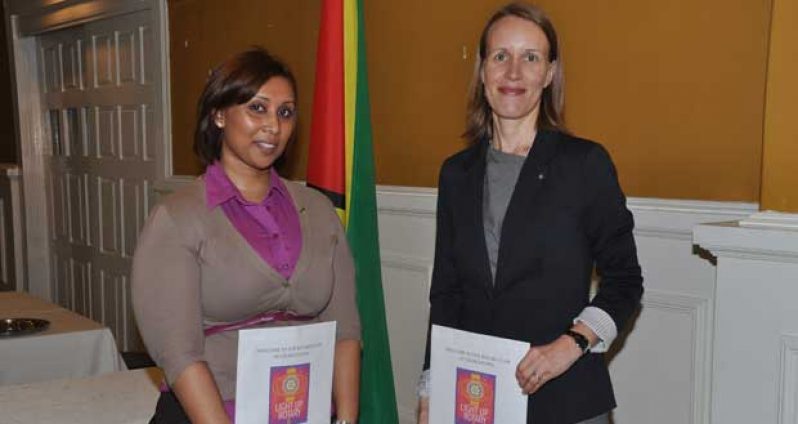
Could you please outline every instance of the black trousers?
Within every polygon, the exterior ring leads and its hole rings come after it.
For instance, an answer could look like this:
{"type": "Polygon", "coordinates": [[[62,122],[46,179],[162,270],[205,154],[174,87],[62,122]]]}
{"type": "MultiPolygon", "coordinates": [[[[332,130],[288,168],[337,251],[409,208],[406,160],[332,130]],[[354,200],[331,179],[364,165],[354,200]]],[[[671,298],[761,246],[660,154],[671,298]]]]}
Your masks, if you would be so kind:
{"type": "Polygon", "coordinates": [[[161,392],[160,396],[157,403],[155,412],[149,423],[150,424],[191,424],[190,420],[183,409],[178,400],[173,392],[169,391],[170,392],[161,392]]]}

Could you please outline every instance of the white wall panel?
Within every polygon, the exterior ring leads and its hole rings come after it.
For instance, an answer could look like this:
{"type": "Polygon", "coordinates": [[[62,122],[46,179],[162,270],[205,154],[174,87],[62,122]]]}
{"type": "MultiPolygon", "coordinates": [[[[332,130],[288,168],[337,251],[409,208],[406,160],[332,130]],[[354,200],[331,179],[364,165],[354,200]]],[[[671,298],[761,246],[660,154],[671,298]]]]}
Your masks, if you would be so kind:
{"type": "Polygon", "coordinates": [[[422,364],[418,359],[423,358],[425,345],[428,315],[427,297],[431,268],[431,262],[416,258],[387,253],[382,253],[383,286],[385,299],[391,301],[386,304],[386,317],[391,346],[391,356],[396,389],[399,414],[402,422],[414,422],[416,401],[415,391],[416,379],[420,373],[422,364]]]}
{"type": "Polygon", "coordinates": [[[708,409],[707,398],[711,368],[709,353],[711,349],[711,320],[710,301],[704,298],[688,296],[648,289],[643,297],[641,312],[633,327],[612,348],[610,367],[619,407],[614,414],[615,423],[632,423],[663,424],[704,422],[708,409]]]}
{"type": "Polygon", "coordinates": [[[779,411],[778,424],[798,424],[798,334],[785,334],[781,336],[780,368],[779,373],[780,378],[778,398],[779,404],[779,411]]]}
{"type": "MultiPolygon", "coordinates": [[[[712,409],[712,424],[776,423],[787,422],[795,424],[788,416],[795,403],[795,371],[791,369],[795,353],[790,345],[784,346],[784,335],[798,333],[798,262],[781,262],[769,260],[719,256],[718,263],[713,360],[712,409]],[[779,420],[780,404],[785,415],[779,420]]],[[[798,242],[796,244],[794,260],[798,259],[798,242]]],[[[760,230],[765,233],[778,233],[778,231],[760,230]]],[[[738,253],[745,255],[741,249],[738,253]]],[[[793,240],[798,241],[794,234],[793,240]]]]}

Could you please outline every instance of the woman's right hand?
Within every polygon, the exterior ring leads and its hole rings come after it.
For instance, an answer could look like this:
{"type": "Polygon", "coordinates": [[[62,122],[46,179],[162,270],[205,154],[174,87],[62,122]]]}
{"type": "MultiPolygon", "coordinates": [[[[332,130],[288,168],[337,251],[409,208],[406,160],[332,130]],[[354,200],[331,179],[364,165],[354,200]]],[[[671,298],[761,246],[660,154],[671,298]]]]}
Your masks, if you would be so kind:
{"type": "Polygon", "coordinates": [[[419,397],[417,424],[429,424],[429,397],[419,397]]]}

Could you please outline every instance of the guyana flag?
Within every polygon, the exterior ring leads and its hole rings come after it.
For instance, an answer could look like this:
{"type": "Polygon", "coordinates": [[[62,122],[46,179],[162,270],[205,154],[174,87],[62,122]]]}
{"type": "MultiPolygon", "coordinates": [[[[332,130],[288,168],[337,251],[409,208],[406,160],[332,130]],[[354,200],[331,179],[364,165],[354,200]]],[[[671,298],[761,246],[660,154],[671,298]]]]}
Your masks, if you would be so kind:
{"type": "Polygon", "coordinates": [[[359,422],[366,424],[396,424],[398,421],[381,279],[370,111],[366,66],[362,0],[323,0],[317,55],[315,89],[307,177],[308,185],[320,190],[331,199],[343,221],[355,262],[358,306],[362,325],[363,348],[361,368],[360,407],[359,422]]]}

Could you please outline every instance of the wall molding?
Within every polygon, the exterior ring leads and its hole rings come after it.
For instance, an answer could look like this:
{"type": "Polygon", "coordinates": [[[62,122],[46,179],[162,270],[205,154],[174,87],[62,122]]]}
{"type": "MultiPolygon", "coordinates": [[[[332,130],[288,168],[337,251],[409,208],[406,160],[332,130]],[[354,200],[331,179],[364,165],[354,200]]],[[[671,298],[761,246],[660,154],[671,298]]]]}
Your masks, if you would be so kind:
{"type": "MultiPolygon", "coordinates": [[[[645,198],[628,198],[627,205],[635,219],[635,235],[684,240],[691,240],[693,227],[698,223],[741,220],[749,216],[758,210],[758,203],[645,198]]],[[[437,199],[437,188],[431,188],[379,185],[377,189],[378,212],[391,215],[406,215],[435,218],[437,199]]]]}
{"type": "MultiPolygon", "coordinates": [[[[629,197],[626,204],[634,214],[636,223],[635,234],[640,235],[690,240],[692,236],[693,226],[699,223],[742,220],[758,211],[758,203],[746,202],[711,201],[629,197]]],[[[402,216],[430,217],[434,219],[437,205],[437,188],[384,185],[378,185],[376,194],[379,213],[402,216]]],[[[154,189],[158,195],[165,195],[194,180],[195,176],[175,176],[156,182],[154,189]]]]}
{"type": "Polygon", "coordinates": [[[794,334],[782,334],[780,340],[780,362],[779,375],[778,412],[778,424],[795,424],[798,420],[798,335],[794,334]]]}
{"type": "Polygon", "coordinates": [[[688,316],[692,323],[691,349],[693,358],[692,381],[692,423],[709,423],[711,381],[712,371],[712,336],[713,332],[710,307],[711,299],[692,296],[651,289],[647,289],[642,300],[643,308],[650,308],[669,313],[674,313],[688,316]]]}
{"type": "Polygon", "coordinates": [[[389,251],[383,251],[381,254],[381,262],[383,266],[387,266],[403,270],[429,274],[431,271],[432,262],[426,258],[409,256],[396,253],[389,251]]]}
{"type": "Polygon", "coordinates": [[[793,231],[798,231],[798,213],[787,213],[771,211],[761,211],[753,214],[747,218],[740,221],[739,225],[743,227],[758,228],[766,228],[793,231]]]}
{"type": "Polygon", "coordinates": [[[758,210],[758,203],[667,199],[645,198],[629,198],[626,205],[633,213],[635,220],[635,235],[683,240],[691,240],[694,226],[701,223],[739,220],[749,216],[758,210]]]}
{"type": "Polygon", "coordinates": [[[740,226],[736,223],[708,223],[695,226],[693,236],[694,243],[709,251],[716,257],[726,257],[782,263],[798,263],[798,232],[789,229],[783,230],[778,228],[744,227],[740,226]]]}
{"type": "Polygon", "coordinates": [[[434,220],[437,204],[437,188],[415,187],[380,185],[377,188],[377,199],[378,209],[380,213],[395,215],[407,215],[421,217],[430,217],[434,220]]]}

